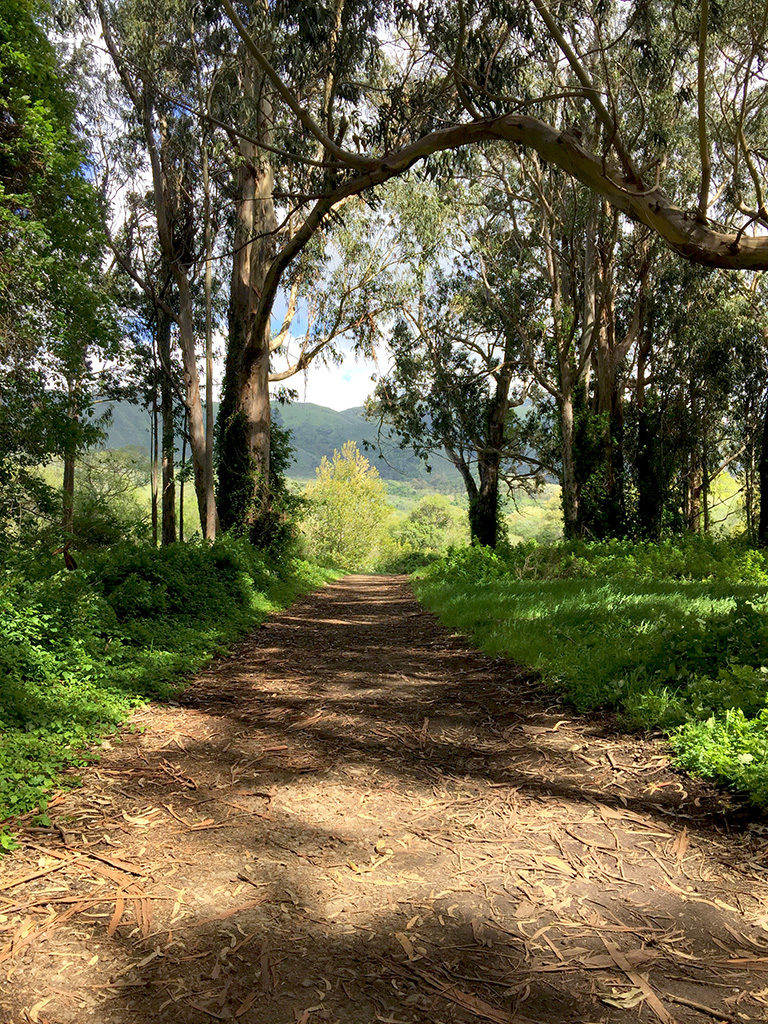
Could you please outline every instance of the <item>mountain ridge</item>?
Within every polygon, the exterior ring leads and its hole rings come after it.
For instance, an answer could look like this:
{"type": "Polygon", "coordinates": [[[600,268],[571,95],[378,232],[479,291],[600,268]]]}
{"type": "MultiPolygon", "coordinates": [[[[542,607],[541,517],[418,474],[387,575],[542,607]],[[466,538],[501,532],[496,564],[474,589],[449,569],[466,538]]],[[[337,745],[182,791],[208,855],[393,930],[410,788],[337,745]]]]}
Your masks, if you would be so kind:
{"type": "MultiPolygon", "coordinates": [[[[295,402],[286,404],[272,403],[272,411],[277,421],[291,432],[291,444],[295,452],[287,473],[289,477],[300,480],[312,479],[324,456],[329,458],[351,439],[377,469],[384,480],[399,481],[419,481],[436,490],[461,490],[461,480],[453,466],[441,459],[433,460],[432,471],[428,472],[424,462],[407,448],[402,448],[391,430],[385,427],[380,433],[378,423],[365,419],[363,406],[354,406],[344,410],[336,410],[314,403],[295,402]]],[[[150,443],[150,415],[146,409],[126,401],[109,403],[112,416],[102,448],[120,448],[133,446],[148,450],[150,443]]]]}

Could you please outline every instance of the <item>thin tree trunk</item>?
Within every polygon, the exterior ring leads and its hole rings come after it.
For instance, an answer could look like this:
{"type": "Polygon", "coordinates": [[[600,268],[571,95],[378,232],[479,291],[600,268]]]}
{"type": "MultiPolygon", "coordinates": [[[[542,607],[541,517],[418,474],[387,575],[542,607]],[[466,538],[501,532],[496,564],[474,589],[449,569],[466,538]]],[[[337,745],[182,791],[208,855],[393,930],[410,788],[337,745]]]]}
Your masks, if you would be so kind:
{"type": "Polygon", "coordinates": [[[187,438],[187,416],[185,411],[184,421],[182,435],[182,445],[181,462],[182,472],[180,480],[179,495],[179,539],[182,543],[184,539],[184,499],[185,477],[187,438]]]}
{"type": "Polygon", "coordinates": [[[192,292],[187,268],[183,264],[175,246],[161,157],[153,123],[154,110],[148,84],[144,82],[143,105],[141,111],[152,173],[154,203],[161,251],[172,272],[178,295],[178,323],[186,389],[185,402],[189,418],[189,436],[194,472],[195,487],[201,522],[205,530],[206,515],[205,456],[206,442],[196,355],[192,292]]]}
{"type": "Polygon", "coordinates": [[[202,172],[204,191],[204,241],[206,258],[204,287],[205,295],[205,384],[206,412],[205,447],[205,491],[206,501],[205,522],[201,524],[204,537],[214,541],[217,530],[216,508],[214,488],[214,425],[213,402],[213,358],[212,335],[212,256],[213,240],[211,216],[211,199],[209,169],[208,136],[207,132],[203,136],[202,153],[202,172]]]}
{"type": "Polygon", "coordinates": [[[63,497],[62,528],[64,532],[70,534],[74,534],[74,494],[75,472],[75,456],[73,452],[67,451],[64,457],[63,482],[63,497]]]}
{"type": "Polygon", "coordinates": [[[701,531],[701,502],[702,480],[701,469],[695,455],[691,459],[691,465],[689,477],[688,496],[688,528],[690,532],[697,533],[701,531]]]}
{"type": "Polygon", "coordinates": [[[766,400],[763,421],[762,440],[758,466],[759,486],[759,506],[760,504],[757,542],[762,546],[768,546],[768,400],[766,400]]]}
{"type": "Polygon", "coordinates": [[[702,462],[702,476],[701,499],[703,518],[703,529],[705,534],[709,534],[711,525],[710,520],[710,510],[709,506],[710,492],[710,485],[708,463],[707,457],[705,452],[702,462]]]}
{"type": "Polygon", "coordinates": [[[561,406],[562,481],[562,501],[564,521],[564,534],[567,539],[575,539],[579,534],[579,503],[574,452],[574,411],[573,396],[570,391],[564,391],[561,406]]]}
{"type": "Polygon", "coordinates": [[[206,540],[207,508],[206,473],[205,465],[206,451],[205,430],[196,358],[193,313],[193,303],[188,278],[184,272],[180,271],[175,274],[179,296],[179,334],[184,366],[184,375],[186,386],[186,398],[185,403],[188,420],[188,432],[193,466],[195,490],[203,535],[206,540]]]}
{"type": "MultiPolygon", "coordinates": [[[[71,535],[74,531],[74,498],[75,476],[76,448],[73,437],[69,437],[67,443],[64,457],[63,478],[62,527],[63,531],[71,535]]],[[[68,380],[69,399],[68,416],[73,423],[77,421],[79,417],[74,400],[72,383],[68,380]]]]}
{"type": "Polygon", "coordinates": [[[158,541],[158,460],[159,456],[158,439],[158,409],[156,383],[155,378],[155,387],[153,391],[151,421],[150,455],[151,459],[151,504],[152,526],[153,544],[157,547],[158,541]]]}
{"type": "Polygon", "coordinates": [[[171,319],[163,310],[158,310],[158,350],[160,362],[160,378],[162,429],[162,487],[161,498],[162,526],[161,536],[163,546],[176,542],[175,481],[175,470],[174,465],[175,451],[174,408],[171,357],[171,319]]]}

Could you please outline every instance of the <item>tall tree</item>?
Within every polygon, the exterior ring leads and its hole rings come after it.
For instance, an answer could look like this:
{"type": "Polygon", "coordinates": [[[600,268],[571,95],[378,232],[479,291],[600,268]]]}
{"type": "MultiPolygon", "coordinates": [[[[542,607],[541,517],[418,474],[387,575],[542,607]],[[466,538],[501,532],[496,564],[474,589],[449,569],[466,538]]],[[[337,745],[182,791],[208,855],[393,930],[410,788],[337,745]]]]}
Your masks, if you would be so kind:
{"type": "Polygon", "coordinates": [[[6,0],[0,7],[0,271],[0,470],[5,504],[26,487],[39,490],[27,471],[54,454],[65,461],[62,526],[71,531],[75,457],[86,444],[99,436],[99,429],[87,415],[99,385],[91,358],[98,353],[102,360],[113,354],[118,333],[102,280],[101,268],[104,246],[98,196],[90,181],[86,147],[78,131],[75,90],[79,71],[78,61],[54,45],[48,37],[47,8],[25,0],[6,0]]]}
{"type": "Polygon", "coordinates": [[[164,314],[176,320],[184,367],[185,395],[198,510],[205,537],[209,535],[215,520],[215,510],[209,507],[213,501],[207,470],[205,426],[197,362],[193,269],[195,262],[195,228],[190,143],[187,125],[189,118],[168,99],[168,75],[176,82],[177,51],[186,39],[186,7],[171,0],[163,18],[155,5],[148,6],[141,0],[112,4],[99,0],[97,9],[104,40],[140,131],[148,160],[158,244],[164,264],[170,272],[176,292],[177,309],[173,310],[164,300],[162,307],[164,314]]]}

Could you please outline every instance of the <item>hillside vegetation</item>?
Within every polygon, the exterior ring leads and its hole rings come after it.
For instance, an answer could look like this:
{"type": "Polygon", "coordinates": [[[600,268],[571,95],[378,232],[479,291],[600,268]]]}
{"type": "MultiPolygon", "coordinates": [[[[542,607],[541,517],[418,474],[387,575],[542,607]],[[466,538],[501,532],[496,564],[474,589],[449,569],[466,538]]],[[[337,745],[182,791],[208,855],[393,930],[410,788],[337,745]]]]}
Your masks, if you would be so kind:
{"type": "MultiPolygon", "coordinates": [[[[286,469],[287,475],[295,480],[306,481],[312,478],[323,457],[329,458],[348,441],[354,441],[376,466],[382,478],[387,481],[419,481],[430,489],[449,491],[461,490],[461,480],[455,469],[445,459],[437,458],[432,461],[431,471],[427,471],[424,462],[408,448],[402,449],[392,432],[385,429],[380,434],[376,423],[365,418],[363,407],[355,407],[341,411],[311,403],[294,402],[284,405],[273,402],[272,411],[276,419],[291,432],[292,457],[286,469]]],[[[150,440],[150,416],[146,409],[125,401],[96,406],[98,413],[110,409],[110,419],[102,447],[110,449],[136,447],[149,452],[150,440]]],[[[181,440],[177,438],[177,454],[181,451],[181,440]]],[[[214,403],[214,411],[218,416],[218,403],[214,403]]]]}
{"type": "Polygon", "coordinates": [[[734,542],[691,537],[656,544],[632,542],[529,544],[494,551],[477,548],[457,549],[419,573],[415,582],[416,595],[446,623],[468,635],[484,652],[506,656],[536,671],[580,710],[616,709],[621,724],[630,729],[659,729],[668,735],[680,766],[743,791],[756,806],[768,807],[768,552],[734,542]]]}

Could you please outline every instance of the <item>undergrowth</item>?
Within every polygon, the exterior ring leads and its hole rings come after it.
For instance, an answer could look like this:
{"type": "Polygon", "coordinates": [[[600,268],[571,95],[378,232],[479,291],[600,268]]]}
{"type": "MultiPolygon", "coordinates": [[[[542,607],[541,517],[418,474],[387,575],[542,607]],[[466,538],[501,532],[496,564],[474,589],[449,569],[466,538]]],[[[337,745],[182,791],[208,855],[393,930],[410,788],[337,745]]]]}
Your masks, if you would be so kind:
{"type": "Polygon", "coordinates": [[[624,726],[637,729],[660,729],[668,735],[681,767],[723,782],[747,794],[752,803],[768,808],[768,553],[734,541],[689,538],[660,544],[620,542],[525,545],[493,551],[477,547],[458,549],[415,575],[416,595],[448,625],[469,635],[485,652],[505,655],[536,670],[583,712],[603,708],[616,709],[624,726]]]}
{"type": "MultiPolygon", "coordinates": [[[[46,796],[61,780],[61,771],[94,759],[90,744],[117,728],[133,708],[149,699],[164,699],[178,692],[187,677],[210,657],[271,612],[330,578],[325,571],[296,559],[285,559],[279,568],[244,540],[225,538],[212,545],[180,544],[158,549],[145,545],[123,544],[93,555],[78,555],[79,568],[75,572],[55,571],[51,559],[32,555],[7,557],[0,575],[0,821],[39,807],[44,823],[46,796]]],[[[0,849],[14,844],[10,834],[0,828],[0,849]]]]}

